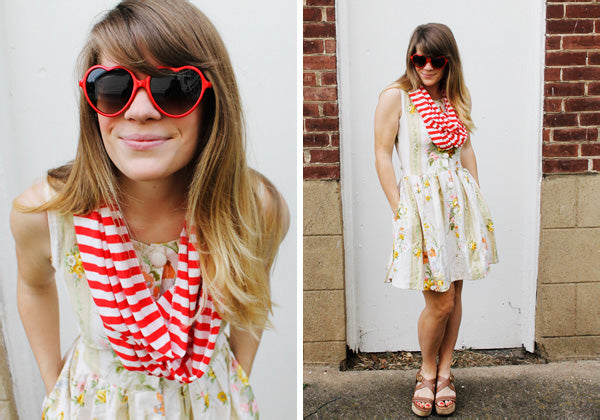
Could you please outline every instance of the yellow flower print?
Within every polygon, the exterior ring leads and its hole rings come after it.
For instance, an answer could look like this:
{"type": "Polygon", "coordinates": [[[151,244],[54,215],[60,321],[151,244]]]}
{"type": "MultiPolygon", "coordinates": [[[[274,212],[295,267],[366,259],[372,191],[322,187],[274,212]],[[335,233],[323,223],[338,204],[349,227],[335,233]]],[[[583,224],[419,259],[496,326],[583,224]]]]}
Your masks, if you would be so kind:
{"type": "Polygon", "coordinates": [[[399,257],[397,256],[399,255],[397,251],[394,251],[393,256],[394,259],[399,257]]]}
{"type": "Polygon", "coordinates": [[[85,390],[83,393],[79,394],[80,395],[75,398],[75,401],[78,405],[83,406],[85,394],[85,390]]]}
{"type": "Polygon", "coordinates": [[[205,395],[204,393],[204,397],[205,407],[208,408],[209,406],[209,395],[207,392],[205,395]]]}
{"type": "Polygon", "coordinates": [[[458,206],[458,202],[457,198],[454,198],[453,202],[452,203],[452,207],[456,207],[458,206]]]}
{"type": "Polygon", "coordinates": [[[428,195],[425,197],[426,201],[430,201],[431,200],[431,196],[428,195]]]}
{"type": "Polygon", "coordinates": [[[218,395],[217,397],[220,401],[224,403],[227,402],[227,396],[222,390],[218,395]]]}
{"type": "Polygon", "coordinates": [[[430,184],[428,180],[425,180],[424,182],[424,186],[426,187],[430,187],[430,184]]]}
{"type": "Polygon", "coordinates": [[[410,103],[407,108],[408,108],[408,112],[412,114],[415,114],[416,112],[416,106],[415,108],[414,104],[410,103]]]}
{"type": "Polygon", "coordinates": [[[458,231],[455,232],[456,238],[460,238],[460,236],[458,232],[458,231]]]}
{"type": "Polygon", "coordinates": [[[494,232],[494,227],[493,222],[490,221],[487,225],[487,228],[489,232],[494,232]]]}
{"type": "Polygon", "coordinates": [[[469,244],[469,248],[472,250],[470,251],[475,251],[477,247],[477,245],[474,241],[470,241],[469,244]]]}
{"type": "Polygon", "coordinates": [[[248,386],[249,384],[248,378],[244,372],[239,364],[238,364],[237,369],[237,373],[238,379],[244,384],[242,385],[248,386]]]}
{"type": "Polygon", "coordinates": [[[216,376],[213,370],[211,368],[208,372],[208,377],[215,380],[216,376]]]}
{"type": "Polygon", "coordinates": [[[401,216],[401,210],[399,207],[394,217],[394,220],[398,220],[401,216]]]}
{"type": "Polygon", "coordinates": [[[430,227],[428,223],[424,223],[423,226],[425,230],[429,229],[429,227],[430,227]]]}
{"type": "Polygon", "coordinates": [[[106,390],[101,390],[96,392],[96,399],[99,403],[104,404],[106,403],[106,390]]]}
{"type": "Polygon", "coordinates": [[[413,255],[415,255],[417,257],[421,257],[422,253],[422,249],[418,246],[416,246],[413,250],[413,255]]]}
{"type": "Polygon", "coordinates": [[[77,275],[77,280],[81,279],[83,274],[84,274],[84,270],[79,250],[77,245],[74,245],[74,247],[66,253],[65,261],[69,272],[77,275]]]}

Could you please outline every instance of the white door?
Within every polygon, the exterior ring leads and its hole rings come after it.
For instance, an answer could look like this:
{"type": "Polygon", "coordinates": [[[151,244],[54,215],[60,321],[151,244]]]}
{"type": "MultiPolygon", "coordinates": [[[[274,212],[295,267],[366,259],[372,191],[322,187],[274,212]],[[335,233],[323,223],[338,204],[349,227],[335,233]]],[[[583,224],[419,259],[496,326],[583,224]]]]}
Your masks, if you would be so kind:
{"type": "Polygon", "coordinates": [[[485,280],[465,282],[463,297],[463,322],[456,347],[489,348],[525,347],[533,351],[536,279],[538,260],[542,83],[544,23],[544,2],[512,0],[500,2],[482,2],[465,0],[416,2],[379,0],[370,2],[338,2],[338,53],[341,115],[342,181],[346,259],[347,319],[348,345],[361,351],[418,350],[416,326],[424,302],[421,292],[400,290],[383,282],[391,245],[391,212],[378,182],[374,164],[373,141],[373,117],[380,90],[403,74],[406,50],[412,30],[419,24],[431,22],[445,23],[453,30],[460,50],[466,82],[472,94],[473,116],[477,129],[472,138],[477,157],[481,187],[494,217],[500,261],[485,280]]]}

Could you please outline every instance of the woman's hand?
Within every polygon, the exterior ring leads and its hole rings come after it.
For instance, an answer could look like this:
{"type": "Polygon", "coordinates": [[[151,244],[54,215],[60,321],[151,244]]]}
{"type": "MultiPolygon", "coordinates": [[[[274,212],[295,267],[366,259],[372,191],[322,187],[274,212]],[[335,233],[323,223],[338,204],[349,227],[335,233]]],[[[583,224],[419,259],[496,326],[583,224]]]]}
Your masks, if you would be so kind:
{"type": "Polygon", "coordinates": [[[397,88],[389,88],[380,95],[379,101],[376,109],[374,125],[375,130],[375,163],[380,183],[393,212],[395,211],[400,198],[397,186],[395,174],[392,162],[392,156],[398,130],[398,125],[402,110],[401,95],[401,90],[397,88]]]}
{"type": "MultiPolygon", "coordinates": [[[[45,385],[47,393],[51,391],[58,377],[63,364],[61,357],[59,327],[59,312],[57,291],[54,279],[54,270],[51,264],[51,251],[47,212],[30,213],[22,212],[13,206],[10,222],[13,236],[15,241],[18,264],[17,295],[17,305],[22,322],[45,385]]],[[[40,205],[45,201],[43,189],[45,183],[38,183],[27,190],[15,200],[16,206],[33,207],[40,205]]]]}

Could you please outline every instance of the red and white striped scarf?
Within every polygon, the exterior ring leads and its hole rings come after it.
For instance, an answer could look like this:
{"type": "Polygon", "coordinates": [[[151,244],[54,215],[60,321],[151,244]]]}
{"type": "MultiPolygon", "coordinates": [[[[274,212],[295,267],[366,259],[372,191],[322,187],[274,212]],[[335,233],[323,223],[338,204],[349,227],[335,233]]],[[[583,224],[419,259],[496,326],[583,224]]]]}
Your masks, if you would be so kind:
{"type": "Polygon", "coordinates": [[[215,309],[210,296],[206,296],[204,307],[198,316],[198,302],[202,297],[202,281],[199,262],[199,254],[194,247],[195,235],[184,228],[180,238],[177,277],[173,285],[157,301],[153,300],[144,280],[138,260],[120,212],[115,208],[105,206],[85,216],[74,216],[75,231],[81,258],[92,296],[97,307],[110,343],[125,368],[131,371],[143,371],[151,375],[188,383],[202,376],[207,370],[221,325],[221,318],[215,309]]]}
{"type": "Polygon", "coordinates": [[[445,94],[443,98],[446,112],[442,112],[435,104],[428,92],[422,87],[419,89],[409,93],[411,100],[424,122],[428,133],[433,143],[440,149],[445,150],[461,147],[468,137],[468,133],[463,123],[458,118],[454,110],[445,94]]]}

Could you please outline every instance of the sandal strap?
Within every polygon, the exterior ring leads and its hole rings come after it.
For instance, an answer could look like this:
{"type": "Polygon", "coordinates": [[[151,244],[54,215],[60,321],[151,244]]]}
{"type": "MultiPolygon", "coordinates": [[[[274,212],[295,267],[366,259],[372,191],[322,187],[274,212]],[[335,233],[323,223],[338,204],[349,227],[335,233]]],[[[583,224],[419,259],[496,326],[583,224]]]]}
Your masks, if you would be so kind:
{"type": "MultiPolygon", "coordinates": [[[[434,399],[432,398],[423,397],[413,396],[412,398],[412,402],[414,403],[419,402],[424,403],[428,403],[432,405],[434,404],[434,399]]],[[[419,408],[421,408],[420,406],[419,408]]]]}
{"type": "Polygon", "coordinates": [[[451,373],[450,377],[446,378],[445,378],[438,376],[438,380],[437,389],[439,391],[444,389],[448,387],[449,388],[453,391],[456,392],[454,384],[454,377],[451,373]]]}
{"type": "MultiPolygon", "coordinates": [[[[431,379],[427,379],[423,377],[420,369],[416,376],[416,382],[417,384],[415,388],[415,392],[420,390],[424,388],[428,388],[435,396],[435,378],[431,379]]],[[[434,402],[434,398],[430,397],[418,396],[413,395],[412,399],[413,405],[415,402],[428,403],[433,407],[434,402]]],[[[420,409],[424,409],[421,407],[416,407],[420,409]]]]}
{"type": "Polygon", "coordinates": [[[433,394],[435,394],[435,379],[427,379],[423,377],[420,372],[417,373],[416,380],[417,384],[415,388],[415,391],[417,391],[424,388],[428,388],[432,393],[433,394]]]}
{"type": "MultiPolygon", "coordinates": [[[[445,378],[438,376],[438,380],[437,391],[438,392],[446,388],[448,388],[456,393],[454,382],[454,376],[451,374],[449,378],[445,378]]],[[[436,407],[439,401],[450,401],[454,403],[456,402],[456,395],[452,396],[451,395],[443,396],[437,396],[437,392],[436,394],[435,403],[436,407]]]]}
{"type": "Polygon", "coordinates": [[[439,396],[435,398],[435,404],[437,405],[438,402],[443,401],[450,401],[454,403],[456,402],[456,396],[439,396]]]}

